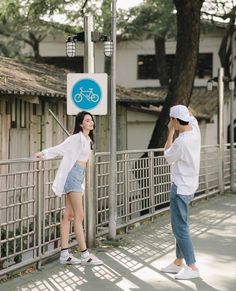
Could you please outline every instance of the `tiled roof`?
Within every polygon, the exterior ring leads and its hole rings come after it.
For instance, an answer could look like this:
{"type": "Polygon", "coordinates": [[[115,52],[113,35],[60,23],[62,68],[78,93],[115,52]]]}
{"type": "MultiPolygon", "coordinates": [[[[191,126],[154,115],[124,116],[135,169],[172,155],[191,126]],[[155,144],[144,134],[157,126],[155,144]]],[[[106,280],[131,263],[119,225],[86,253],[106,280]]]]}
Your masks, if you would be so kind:
{"type": "MultiPolygon", "coordinates": [[[[137,108],[138,104],[140,105],[140,109],[145,110],[156,112],[160,111],[165,99],[167,95],[167,90],[160,88],[147,88],[131,89],[119,88],[117,95],[118,102],[137,108]]],[[[217,113],[218,101],[218,94],[217,89],[215,86],[212,91],[207,91],[206,87],[195,87],[192,93],[190,105],[191,107],[199,118],[210,119],[213,114],[217,113]]],[[[225,101],[229,99],[230,93],[228,89],[225,89],[224,96],[225,101]]]]}
{"type": "MultiPolygon", "coordinates": [[[[69,71],[55,67],[50,65],[33,63],[23,63],[13,59],[0,57],[0,94],[21,95],[30,96],[66,98],[66,76],[69,71]]],[[[146,88],[130,89],[118,86],[117,87],[117,102],[145,110],[155,112],[159,112],[167,94],[166,89],[158,88],[146,88]]],[[[199,118],[205,118],[209,119],[213,114],[217,112],[217,97],[218,95],[216,87],[211,91],[207,91],[206,88],[200,87],[194,87],[190,105],[193,108],[199,118]]],[[[225,100],[229,99],[229,91],[225,89],[225,100]]]]}
{"type": "Polygon", "coordinates": [[[66,75],[68,71],[51,66],[43,64],[31,63],[23,63],[11,58],[0,57],[0,93],[17,95],[15,94],[37,96],[61,97],[65,98],[66,90],[66,75]]]}

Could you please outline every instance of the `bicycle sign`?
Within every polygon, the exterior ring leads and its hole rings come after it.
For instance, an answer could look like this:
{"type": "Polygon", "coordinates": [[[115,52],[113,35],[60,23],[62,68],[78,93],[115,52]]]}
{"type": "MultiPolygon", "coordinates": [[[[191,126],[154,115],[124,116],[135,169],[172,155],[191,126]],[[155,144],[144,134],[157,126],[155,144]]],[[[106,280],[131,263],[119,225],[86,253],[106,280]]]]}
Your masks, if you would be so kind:
{"type": "Polygon", "coordinates": [[[84,110],[89,111],[94,114],[101,115],[107,114],[107,74],[68,74],[67,79],[67,114],[76,114],[80,111],[84,110]]]}
{"type": "Polygon", "coordinates": [[[89,88],[89,90],[83,90],[83,87],[80,87],[80,92],[74,95],[76,96],[74,96],[75,102],[81,103],[79,102],[82,102],[84,98],[86,98],[88,102],[92,102],[97,103],[99,101],[99,97],[98,95],[93,93],[93,88],[89,88]]]}
{"type": "Polygon", "coordinates": [[[76,106],[84,110],[88,110],[92,109],[97,106],[101,98],[101,90],[99,84],[93,80],[85,78],[76,83],[75,84],[72,89],[72,98],[76,106]]]}

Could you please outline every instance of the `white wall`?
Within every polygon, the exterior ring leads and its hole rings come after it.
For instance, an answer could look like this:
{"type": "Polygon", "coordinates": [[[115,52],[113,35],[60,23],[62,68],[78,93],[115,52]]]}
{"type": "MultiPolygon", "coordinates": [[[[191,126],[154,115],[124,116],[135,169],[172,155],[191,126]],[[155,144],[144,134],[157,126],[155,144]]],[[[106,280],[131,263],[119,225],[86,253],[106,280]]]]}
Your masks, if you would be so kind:
{"type": "MultiPolygon", "coordinates": [[[[117,47],[117,84],[128,88],[137,87],[156,87],[160,85],[158,80],[137,80],[137,58],[139,54],[154,54],[154,44],[153,40],[146,40],[142,41],[126,41],[118,42],[117,47]]],[[[40,52],[42,56],[66,56],[66,37],[59,35],[53,38],[49,35],[40,45],[40,52]]],[[[217,76],[217,71],[220,64],[218,53],[222,36],[212,35],[207,37],[203,35],[200,40],[200,45],[199,49],[200,53],[213,53],[213,77],[217,76]]],[[[104,72],[104,60],[103,43],[95,43],[95,72],[104,72]]],[[[174,54],[176,47],[176,41],[166,41],[166,54],[174,54]]],[[[79,42],[76,45],[78,55],[82,56],[84,53],[84,44],[79,42]]],[[[206,79],[195,79],[195,86],[205,86],[207,81],[206,79]]]]}
{"type": "MultiPolygon", "coordinates": [[[[205,140],[205,144],[209,145],[216,144],[217,144],[217,125],[218,121],[217,114],[214,114],[213,118],[212,119],[212,123],[207,123],[206,125],[205,140]]],[[[227,100],[229,101],[225,103],[224,110],[224,140],[226,144],[227,142],[227,128],[230,124],[230,100],[227,100]]],[[[235,121],[236,117],[236,100],[234,97],[233,108],[233,118],[235,121]]]]}
{"type": "MultiPolygon", "coordinates": [[[[127,110],[127,150],[133,150],[146,149],[148,146],[155,124],[158,116],[153,113],[137,112],[139,111],[127,110]]],[[[205,121],[201,121],[199,125],[201,133],[201,141],[202,145],[209,145],[217,143],[217,122],[209,123],[205,123],[205,121]]]]}
{"type": "Polygon", "coordinates": [[[130,110],[128,110],[127,113],[127,149],[129,150],[146,149],[148,146],[157,118],[158,117],[154,114],[147,113],[130,110]]]}

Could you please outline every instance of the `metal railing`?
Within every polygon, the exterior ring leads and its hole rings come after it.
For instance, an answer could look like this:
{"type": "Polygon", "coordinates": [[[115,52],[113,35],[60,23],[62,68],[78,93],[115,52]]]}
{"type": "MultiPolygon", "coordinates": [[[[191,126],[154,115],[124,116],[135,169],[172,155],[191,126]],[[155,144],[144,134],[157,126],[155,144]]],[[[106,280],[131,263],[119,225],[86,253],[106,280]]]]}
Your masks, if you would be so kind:
{"type": "MultiPolygon", "coordinates": [[[[56,197],[51,188],[60,160],[53,160],[39,161],[35,159],[18,159],[0,162],[0,229],[1,233],[0,246],[0,276],[32,263],[37,263],[39,268],[43,259],[59,252],[60,248],[60,223],[65,205],[65,195],[61,198],[56,197]]],[[[116,170],[117,174],[116,184],[117,206],[117,229],[126,227],[149,217],[154,217],[157,213],[167,210],[169,205],[170,175],[170,169],[163,156],[163,149],[156,150],[141,150],[117,152],[116,170]]],[[[229,150],[226,144],[224,151],[223,178],[221,182],[219,172],[219,146],[203,146],[201,152],[200,183],[195,198],[204,197],[221,192],[221,189],[230,189],[230,165],[229,150]]],[[[94,208],[89,210],[95,213],[96,222],[94,226],[95,238],[108,233],[109,219],[109,209],[108,205],[110,187],[109,183],[110,165],[110,153],[96,153],[94,159],[94,181],[94,208]]],[[[75,237],[72,223],[70,234],[70,246],[76,245],[75,237]]],[[[234,172],[234,182],[236,182],[236,176],[234,172]]],[[[85,218],[85,228],[88,223],[85,218]]],[[[236,152],[234,146],[234,157],[236,152]]]]}

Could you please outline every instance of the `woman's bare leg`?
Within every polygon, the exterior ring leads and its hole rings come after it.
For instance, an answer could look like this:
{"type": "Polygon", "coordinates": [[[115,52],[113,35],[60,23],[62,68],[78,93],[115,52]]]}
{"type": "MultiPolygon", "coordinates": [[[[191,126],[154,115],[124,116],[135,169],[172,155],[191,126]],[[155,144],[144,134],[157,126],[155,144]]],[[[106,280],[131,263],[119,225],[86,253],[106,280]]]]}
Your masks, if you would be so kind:
{"type": "Polygon", "coordinates": [[[76,239],[79,245],[81,251],[83,251],[87,249],[85,241],[84,233],[83,228],[84,211],[83,206],[83,193],[71,192],[68,195],[68,199],[70,200],[70,204],[73,210],[74,216],[74,227],[76,239]]]}
{"type": "Polygon", "coordinates": [[[70,223],[73,218],[74,215],[72,206],[69,198],[67,194],[66,197],[66,206],[64,212],[63,217],[60,228],[61,232],[61,248],[64,249],[68,248],[69,237],[70,227],[70,223]]]}

